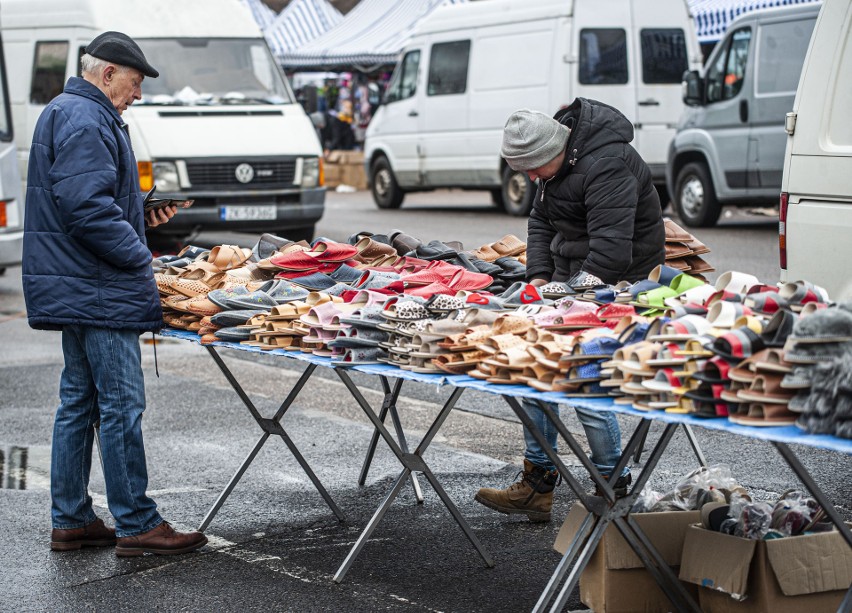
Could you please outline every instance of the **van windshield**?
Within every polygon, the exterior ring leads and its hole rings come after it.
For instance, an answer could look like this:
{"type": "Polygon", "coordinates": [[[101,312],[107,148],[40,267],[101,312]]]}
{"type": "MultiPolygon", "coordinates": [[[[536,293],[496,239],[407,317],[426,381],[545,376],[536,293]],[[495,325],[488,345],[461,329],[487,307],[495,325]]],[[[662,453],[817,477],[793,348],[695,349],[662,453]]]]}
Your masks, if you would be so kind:
{"type": "Polygon", "coordinates": [[[142,87],[142,100],[136,104],[184,105],[189,104],[222,105],[227,104],[282,104],[294,102],[289,88],[284,81],[263,39],[192,39],[140,39],[138,42],[150,64],[158,69],[160,75],[157,79],[145,78],[142,87]]]}

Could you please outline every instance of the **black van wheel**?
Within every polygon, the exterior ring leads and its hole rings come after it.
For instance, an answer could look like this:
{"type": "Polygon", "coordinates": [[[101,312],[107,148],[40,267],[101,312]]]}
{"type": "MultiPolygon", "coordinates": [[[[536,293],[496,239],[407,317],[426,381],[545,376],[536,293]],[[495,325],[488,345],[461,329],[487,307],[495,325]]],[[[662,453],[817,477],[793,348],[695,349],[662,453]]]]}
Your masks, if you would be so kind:
{"type": "Polygon", "coordinates": [[[387,158],[382,156],[376,159],[371,168],[371,190],[374,201],[378,208],[383,209],[397,209],[401,207],[404,197],[404,193],[399,187],[387,158]]]}
{"type": "Polygon", "coordinates": [[[678,175],[675,192],[673,200],[680,219],[689,227],[711,227],[716,225],[722,208],[716,197],[715,191],[709,171],[705,163],[701,162],[695,162],[685,165],[678,175]]]}
{"type": "Polygon", "coordinates": [[[504,168],[502,175],[502,207],[505,212],[513,216],[527,216],[531,209],[534,196],[536,191],[536,187],[524,173],[515,171],[508,166],[504,168]]]}

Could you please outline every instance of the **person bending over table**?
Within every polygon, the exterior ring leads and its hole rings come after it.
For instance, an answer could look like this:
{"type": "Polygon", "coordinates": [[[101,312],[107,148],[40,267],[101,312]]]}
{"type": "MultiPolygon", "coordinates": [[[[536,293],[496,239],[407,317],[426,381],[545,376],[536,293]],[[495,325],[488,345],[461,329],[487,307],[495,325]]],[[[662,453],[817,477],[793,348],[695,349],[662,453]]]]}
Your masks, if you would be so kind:
{"type": "Polygon", "coordinates": [[[81,58],[82,76],[69,79],[62,93],[47,105],[36,123],[29,161],[23,257],[23,286],[29,325],[34,329],[61,330],[64,365],[60,381],[60,404],[55,416],[51,456],[52,550],[77,550],[85,546],[114,546],[117,556],[185,553],[203,546],[208,539],[200,532],[178,533],[158,514],[156,503],[145,493],[148,481],[141,422],[146,403],[138,335],[162,328],[162,313],[151,266],[152,255],[146,244],[145,227],[168,222],[177,210],[172,206],[144,213],[136,161],[122,113],[140,97],[143,78],[159,76],[135,41],[119,32],[105,32],[90,42],[81,58]],[[100,440],[108,505],[117,529],[109,528],[95,515],[88,489],[95,426],[100,421],[100,440]]]}
{"type": "MultiPolygon", "coordinates": [[[[501,155],[513,170],[524,172],[538,185],[528,223],[526,281],[537,287],[556,280],[575,287],[590,286],[645,279],[653,268],[665,261],[665,234],[660,201],[647,165],[630,143],[634,136],[632,124],[616,109],[598,101],[579,98],[552,117],[540,112],[523,109],[512,113],[504,127],[501,155]]],[[[524,428],[526,450],[521,480],[503,490],[481,488],[474,499],[491,509],[510,514],[526,514],[531,521],[550,521],[554,487],[559,479],[558,471],[528,430],[524,428]]],[[[576,412],[590,444],[591,460],[608,480],[621,454],[621,434],[615,414],[576,407],[576,412]]],[[[537,404],[525,399],[520,403],[556,452],[558,433],[537,404]]],[[[632,480],[628,468],[613,484],[617,495],[624,496],[632,480]]],[[[554,403],[551,407],[558,416],[558,408],[554,403]]]]}

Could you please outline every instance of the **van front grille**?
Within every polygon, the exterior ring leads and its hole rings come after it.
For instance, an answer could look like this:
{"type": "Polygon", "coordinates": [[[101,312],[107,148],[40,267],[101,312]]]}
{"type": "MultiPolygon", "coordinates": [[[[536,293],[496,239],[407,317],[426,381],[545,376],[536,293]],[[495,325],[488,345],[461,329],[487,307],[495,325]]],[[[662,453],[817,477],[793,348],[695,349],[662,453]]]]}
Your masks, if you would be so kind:
{"type": "Polygon", "coordinates": [[[296,165],[295,159],[282,160],[252,161],[235,161],[211,163],[203,162],[187,162],[186,166],[189,179],[193,189],[215,188],[226,187],[233,189],[251,189],[260,187],[264,189],[283,188],[293,187],[296,165]]]}

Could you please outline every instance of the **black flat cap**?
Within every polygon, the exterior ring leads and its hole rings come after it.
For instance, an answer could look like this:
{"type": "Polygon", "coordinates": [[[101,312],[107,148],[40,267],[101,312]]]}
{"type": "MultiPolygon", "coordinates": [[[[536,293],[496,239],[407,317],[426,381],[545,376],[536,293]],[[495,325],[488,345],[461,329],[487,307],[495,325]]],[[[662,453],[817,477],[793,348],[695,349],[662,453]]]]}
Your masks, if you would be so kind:
{"type": "Polygon", "coordinates": [[[98,36],[87,45],[85,52],[99,59],[116,64],[136,69],[148,77],[155,78],[159,76],[159,72],[148,63],[140,47],[128,36],[120,32],[108,31],[98,36]]]}

